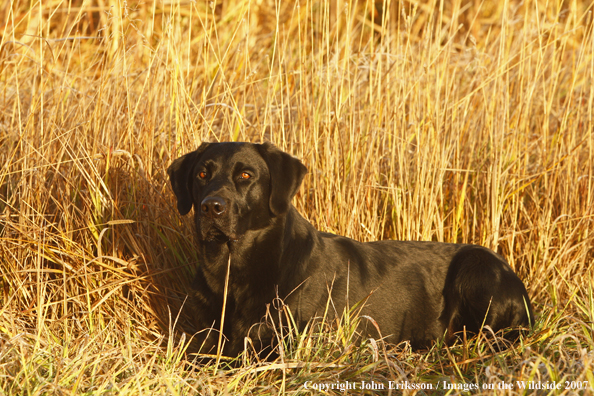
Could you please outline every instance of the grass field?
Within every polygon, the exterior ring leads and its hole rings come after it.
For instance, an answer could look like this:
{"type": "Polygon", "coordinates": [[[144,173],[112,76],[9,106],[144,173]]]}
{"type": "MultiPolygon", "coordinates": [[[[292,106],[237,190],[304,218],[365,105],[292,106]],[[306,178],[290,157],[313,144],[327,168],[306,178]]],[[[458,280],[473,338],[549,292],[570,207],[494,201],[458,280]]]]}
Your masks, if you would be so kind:
{"type": "Polygon", "coordinates": [[[332,1],[228,0],[224,1],[14,0],[0,4],[0,395],[255,394],[469,394],[533,394],[518,386],[550,387],[539,394],[594,394],[594,126],[594,57],[593,6],[589,0],[540,0],[332,1]],[[310,169],[293,203],[317,228],[361,240],[402,239],[478,243],[501,252],[526,283],[537,314],[534,330],[513,347],[499,352],[495,341],[483,337],[419,352],[375,342],[353,343],[353,317],[326,331],[311,329],[285,337],[283,358],[271,365],[246,357],[239,367],[229,368],[225,358],[199,365],[188,351],[191,339],[183,303],[197,262],[190,216],[179,217],[165,170],[172,160],[207,141],[270,141],[301,159],[310,169]],[[409,389],[413,384],[440,389],[409,389]],[[365,384],[387,389],[360,389],[365,384]],[[317,390],[325,384],[335,389],[317,390]]]}

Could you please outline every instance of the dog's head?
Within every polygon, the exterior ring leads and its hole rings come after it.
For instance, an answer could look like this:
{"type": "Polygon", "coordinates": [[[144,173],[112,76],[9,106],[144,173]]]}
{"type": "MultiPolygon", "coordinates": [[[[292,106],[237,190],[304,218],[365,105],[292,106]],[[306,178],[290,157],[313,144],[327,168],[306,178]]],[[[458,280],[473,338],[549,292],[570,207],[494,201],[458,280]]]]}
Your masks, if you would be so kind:
{"type": "Polygon", "coordinates": [[[194,207],[198,237],[202,240],[214,240],[225,241],[239,239],[245,231],[263,228],[269,224],[272,218],[286,213],[290,207],[292,198],[297,191],[307,170],[299,160],[281,151],[270,143],[258,144],[229,142],[231,143],[203,143],[198,149],[175,160],[168,169],[171,184],[177,199],[177,208],[182,215],[186,214],[194,207]]]}

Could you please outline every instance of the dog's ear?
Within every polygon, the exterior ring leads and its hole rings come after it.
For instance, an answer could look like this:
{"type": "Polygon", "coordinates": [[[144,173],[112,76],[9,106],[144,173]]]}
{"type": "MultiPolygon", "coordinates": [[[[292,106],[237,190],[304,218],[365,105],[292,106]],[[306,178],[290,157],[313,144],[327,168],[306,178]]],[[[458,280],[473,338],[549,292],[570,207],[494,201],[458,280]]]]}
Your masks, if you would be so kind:
{"type": "Polygon", "coordinates": [[[188,213],[192,207],[193,203],[192,196],[192,185],[194,176],[192,172],[194,165],[198,160],[200,156],[206,149],[209,145],[209,143],[202,143],[197,150],[184,155],[174,161],[167,169],[172,187],[177,199],[177,208],[181,215],[184,215],[188,213]]]}
{"type": "Polygon", "coordinates": [[[268,142],[261,145],[257,145],[259,152],[267,164],[270,175],[270,199],[269,204],[271,212],[275,215],[286,213],[290,206],[291,200],[298,190],[300,186],[307,169],[299,160],[280,150],[270,143],[268,142]]]}

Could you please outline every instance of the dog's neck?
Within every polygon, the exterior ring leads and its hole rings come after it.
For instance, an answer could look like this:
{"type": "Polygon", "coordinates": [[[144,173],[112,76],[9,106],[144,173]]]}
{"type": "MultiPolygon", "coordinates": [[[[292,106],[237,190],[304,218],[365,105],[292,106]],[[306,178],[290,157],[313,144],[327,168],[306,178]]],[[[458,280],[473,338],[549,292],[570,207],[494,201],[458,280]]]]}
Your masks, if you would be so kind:
{"type": "MultiPolygon", "coordinates": [[[[315,230],[291,205],[287,213],[276,216],[266,228],[255,231],[248,231],[235,241],[203,241],[199,243],[201,259],[201,268],[209,286],[214,293],[222,295],[227,274],[227,269],[230,259],[230,268],[229,289],[233,294],[244,295],[246,289],[250,289],[248,295],[267,297],[276,290],[271,290],[271,285],[288,284],[284,279],[295,279],[290,284],[301,282],[300,275],[303,271],[302,266],[288,263],[294,263],[290,256],[305,257],[312,248],[313,242],[309,237],[315,230]],[[306,232],[295,232],[299,230],[306,232]]],[[[278,291],[281,298],[284,291],[278,291]]]]}

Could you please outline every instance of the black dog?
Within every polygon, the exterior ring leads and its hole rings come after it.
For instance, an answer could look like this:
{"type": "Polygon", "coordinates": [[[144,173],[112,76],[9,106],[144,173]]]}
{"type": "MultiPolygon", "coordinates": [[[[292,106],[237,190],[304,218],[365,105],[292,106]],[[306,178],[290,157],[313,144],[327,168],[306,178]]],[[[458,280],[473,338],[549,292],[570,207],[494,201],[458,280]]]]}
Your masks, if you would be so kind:
{"type": "MultiPolygon", "coordinates": [[[[446,341],[462,330],[478,333],[484,324],[496,331],[509,327],[516,328],[530,326],[533,320],[532,308],[524,285],[503,258],[481,246],[430,242],[383,241],[363,243],[344,237],[318,231],[298,213],[291,203],[307,170],[300,161],[270,144],[230,143],[203,143],[198,149],[174,161],[168,170],[179,212],[185,216],[193,206],[200,265],[193,281],[196,330],[220,326],[228,262],[230,267],[223,334],[228,340],[223,353],[234,356],[243,351],[245,335],[265,341],[262,346],[273,337],[271,332],[254,337],[252,326],[262,321],[270,304],[279,296],[289,306],[298,326],[303,327],[310,319],[324,315],[330,292],[335,314],[341,315],[344,309],[365,300],[362,312],[375,320],[383,336],[392,344],[408,339],[414,348],[424,348],[446,334],[446,341]]],[[[217,344],[218,336],[215,332],[203,337],[203,352],[210,352],[217,344]]],[[[379,336],[373,325],[365,335],[379,336]]]]}

